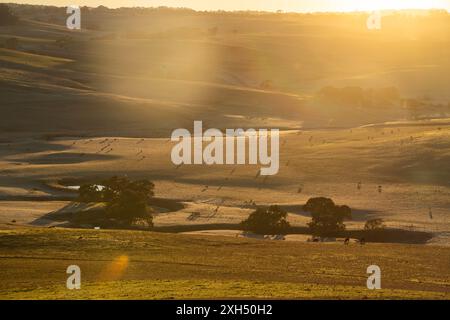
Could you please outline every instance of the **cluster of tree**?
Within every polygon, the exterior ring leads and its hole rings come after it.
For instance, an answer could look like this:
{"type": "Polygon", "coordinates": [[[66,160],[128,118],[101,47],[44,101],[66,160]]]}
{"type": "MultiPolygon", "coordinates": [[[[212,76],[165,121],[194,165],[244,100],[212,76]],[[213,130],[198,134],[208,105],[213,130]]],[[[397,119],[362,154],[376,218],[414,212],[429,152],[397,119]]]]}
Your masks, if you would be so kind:
{"type": "Polygon", "coordinates": [[[149,227],[153,226],[153,219],[150,208],[147,206],[154,194],[154,185],[151,181],[145,180],[132,181],[126,177],[116,177],[105,180],[98,184],[85,184],[80,186],[79,191],[78,201],[83,202],[101,202],[106,203],[105,215],[107,219],[112,219],[120,223],[130,225],[138,221],[144,221],[149,227]]]}
{"type": "Polygon", "coordinates": [[[383,230],[385,227],[384,222],[383,224],[383,219],[378,218],[374,219],[371,219],[365,222],[364,230],[369,231],[383,230]]]}
{"type": "Polygon", "coordinates": [[[425,96],[421,99],[403,99],[402,101],[403,107],[407,109],[413,119],[417,120],[420,119],[434,118],[438,117],[445,118],[450,116],[450,102],[444,103],[433,103],[430,97],[425,96]]]}
{"type": "Polygon", "coordinates": [[[400,99],[400,95],[397,88],[393,87],[374,89],[364,89],[360,87],[349,87],[337,88],[329,86],[323,88],[318,92],[317,97],[320,102],[337,105],[342,105],[360,107],[358,106],[376,107],[398,104],[400,99]]]}
{"type": "Polygon", "coordinates": [[[275,205],[266,208],[259,207],[252,213],[251,213],[247,219],[241,222],[241,226],[244,231],[250,231],[256,234],[260,234],[265,235],[269,234],[271,235],[286,234],[291,225],[286,221],[287,213],[279,207],[275,205]]]}
{"type": "MultiPolygon", "coordinates": [[[[310,198],[307,203],[302,207],[304,211],[311,213],[312,217],[312,221],[308,224],[313,235],[325,237],[328,236],[334,236],[338,233],[345,230],[345,224],[343,223],[345,219],[351,219],[351,209],[345,205],[340,206],[335,204],[330,198],[318,197],[316,198],[310,198]]],[[[288,214],[278,206],[273,205],[267,208],[260,207],[250,214],[248,218],[241,222],[241,226],[244,231],[250,231],[257,234],[286,234],[290,228],[290,224],[286,219],[288,214]]],[[[368,226],[376,228],[379,226],[377,220],[368,226]]]]}
{"type": "Polygon", "coordinates": [[[6,4],[0,4],[0,24],[1,26],[12,25],[16,24],[18,21],[18,17],[13,14],[10,9],[6,4]]]}
{"type": "Polygon", "coordinates": [[[274,88],[274,86],[273,81],[269,80],[265,80],[261,82],[259,87],[264,90],[273,90],[274,88]]]}
{"type": "MultiPolygon", "coordinates": [[[[281,12],[268,12],[251,10],[231,11],[218,10],[216,11],[196,11],[190,8],[159,6],[161,7],[131,7],[111,8],[102,5],[95,7],[81,6],[82,15],[84,16],[88,13],[103,14],[111,14],[115,16],[148,16],[148,15],[165,17],[188,17],[203,16],[239,18],[248,18],[261,17],[278,22],[282,13],[284,19],[291,19],[294,21],[301,19],[303,24],[318,23],[335,27],[338,26],[347,26],[364,25],[368,15],[364,12],[354,13],[326,12],[313,14],[309,13],[281,12]]],[[[383,16],[383,23],[388,23],[396,28],[403,28],[405,23],[433,28],[443,28],[447,25],[448,11],[436,9],[432,10],[403,11],[393,12],[387,16],[383,16]]],[[[38,16],[51,14],[55,18],[60,17],[59,13],[66,9],[63,7],[21,4],[10,4],[14,11],[21,16],[34,19],[38,16]]]]}
{"type": "Polygon", "coordinates": [[[351,209],[345,205],[340,206],[335,204],[332,199],[322,197],[310,198],[303,207],[303,210],[310,213],[312,217],[312,221],[308,224],[313,235],[320,236],[335,236],[339,232],[345,230],[345,224],[342,222],[346,219],[351,219],[351,209]]]}

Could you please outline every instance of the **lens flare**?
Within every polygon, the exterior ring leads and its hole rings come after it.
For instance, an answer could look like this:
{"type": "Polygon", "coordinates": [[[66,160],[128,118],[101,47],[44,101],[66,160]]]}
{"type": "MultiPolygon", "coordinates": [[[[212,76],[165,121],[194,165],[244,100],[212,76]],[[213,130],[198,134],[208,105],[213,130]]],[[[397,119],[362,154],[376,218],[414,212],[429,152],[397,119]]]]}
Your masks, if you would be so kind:
{"type": "Polygon", "coordinates": [[[103,281],[112,281],[121,279],[126,270],[128,266],[129,260],[128,256],[124,255],[121,255],[113,260],[112,262],[108,264],[105,268],[100,274],[99,279],[103,281]]]}

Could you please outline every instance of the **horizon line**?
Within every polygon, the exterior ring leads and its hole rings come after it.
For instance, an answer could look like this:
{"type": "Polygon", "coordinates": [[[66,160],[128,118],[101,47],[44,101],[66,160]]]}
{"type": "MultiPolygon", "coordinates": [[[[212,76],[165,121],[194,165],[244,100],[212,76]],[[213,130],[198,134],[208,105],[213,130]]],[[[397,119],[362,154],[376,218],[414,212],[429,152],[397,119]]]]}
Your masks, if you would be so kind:
{"type": "MultiPolygon", "coordinates": [[[[187,10],[200,13],[220,13],[224,12],[229,13],[243,13],[241,12],[256,13],[281,14],[317,14],[336,13],[349,14],[379,12],[393,13],[400,12],[416,11],[420,12],[441,11],[445,11],[446,13],[450,13],[450,9],[442,8],[413,8],[391,9],[387,8],[378,10],[329,10],[320,11],[322,10],[310,11],[296,11],[274,10],[275,11],[266,10],[248,9],[246,10],[242,9],[238,10],[216,9],[210,10],[208,9],[200,10],[188,7],[164,6],[125,6],[109,7],[105,5],[93,6],[79,5],[80,8],[85,7],[95,9],[101,7],[107,8],[108,10],[129,9],[158,9],[163,8],[179,10],[187,10]]],[[[9,2],[5,5],[29,6],[48,7],[66,8],[68,6],[63,6],[47,4],[37,4],[23,3],[9,2]]]]}

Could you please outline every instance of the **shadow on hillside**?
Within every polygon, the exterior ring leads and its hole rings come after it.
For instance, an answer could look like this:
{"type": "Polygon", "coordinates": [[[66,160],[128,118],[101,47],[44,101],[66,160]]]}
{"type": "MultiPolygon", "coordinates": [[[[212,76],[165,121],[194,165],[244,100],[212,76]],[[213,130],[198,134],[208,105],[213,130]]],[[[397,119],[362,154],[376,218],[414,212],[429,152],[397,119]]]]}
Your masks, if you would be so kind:
{"type": "Polygon", "coordinates": [[[3,156],[12,156],[22,154],[33,154],[42,152],[57,151],[64,151],[69,149],[69,147],[64,145],[60,144],[33,141],[31,142],[20,143],[4,142],[0,142],[0,147],[2,148],[2,152],[3,156]]]}
{"type": "MultiPolygon", "coordinates": [[[[109,224],[105,209],[106,205],[105,203],[89,203],[71,202],[62,208],[48,213],[43,216],[38,218],[31,222],[31,225],[38,226],[46,226],[58,222],[65,223],[59,226],[74,227],[89,227],[100,226],[106,228],[114,228],[114,224],[109,224]]],[[[158,198],[153,198],[149,205],[154,211],[154,216],[161,212],[173,212],[181,210],[186,206],[184,204],[175,200],[158,198]]],[[[134,229],[131,225],[129,229],[134,229]]]]}
{"type": "Polygon", "coordinates": [[[92,161],[96,161],[117,159],[120,157],[112,155],[89,154],[77,153],[65,152],[63,153],[55,153],[36,157],[32,157],[26,158],[21,159],[21,162],[26,162],[30,164],[72,164],[85,162],[92,161]]]}
{"type": "MultiPolygon", "coordinates": [[[[352,213],[352,217],[351,221],[366,221],[380,212],[376,210],[369,209],[365,209],[351,208],[352,213]]],[[[305,204],[295,204],[291,205],[278,205],[279,207],[289,213],[299,215],[306,217],[311,217],[311,214],[305,211],[303,211],[303,205],[305,204]]]]}

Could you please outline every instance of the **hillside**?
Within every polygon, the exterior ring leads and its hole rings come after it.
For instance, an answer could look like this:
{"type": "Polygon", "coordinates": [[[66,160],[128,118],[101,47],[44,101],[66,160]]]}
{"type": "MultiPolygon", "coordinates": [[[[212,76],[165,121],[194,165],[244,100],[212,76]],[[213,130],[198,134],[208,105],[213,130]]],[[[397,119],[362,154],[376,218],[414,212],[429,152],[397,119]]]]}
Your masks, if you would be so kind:
{"type": "Polygon", "coordinates": [[[327,13],[305,14],[248,12],[198,12],[186,9],[154,8],[82,8],[82,30],[72,32],[65,27],[65,8],[10,4],[12,12],[20,18],[16,25],[0,25],[0,289],[0,299],[178,299],[251,298],[274,299],[449,299],[450,211],[450,13],[440,11],[386,12],[381,31],[367,30],[365,13],[327,13]],[[170,140],[173,130],[184,128],[192,132],[194,121],[203,121],[203,129],[279,129],[279,152],[271,155],[279,160],[277,175],[261,176],[261,164],[175,165],[170,156],[176,142],[170,140]],[[310,233],[311,212],[304,212],[304,204],[314,197],[331,198],[337,206],[348,206],[352,213],[343,220],[346,229],[317,243],[310,233]],[[256,209],[273,205],[280,206],[290,224],[285,236],[244,233],[241,224],[256,209]],[[127,178],[122,181],[147,179],[145,189],[119,191],[93,198],[77,197],[81,185],[94,183],[93,190],[115,175],[127,178]],[[73,263],[82,268],[82,290],[70,291],[65,288],[66,268],[73,263]],[[382,269],[382,291],[366,290],[366,268],[374,263],[382,269]],[[368,220],[382,221],[383,229],[370,233],[364,230],[368,220]],[[146,227],[136,226],[136,217],[121,218],[137,212],[147,221],[146,227]]]}
{"type": "MultiPolygon", "coordinates": [[[[383,31],[374,34],[365,29],[364,16],[359,14],[331,15],[212,13],[144,9],[138,14],[129,10],[82,9],[84,25],[81,31],[70,31],[65,28],[64,8],[12,6],[22,20],[17,26],[0,26],[0,42],[13,37],[19,41],[15,49],[0,49],[0,88],[3,99],[0,106],[5,117],[0,120],[0,130],[13,133],[80,132],[96,135],[144,136],[151,137],[169,134],[171,130],[201,118],[212,126],[223,128],[237,126],[281,126],[286,128],[336,126],[352,126],[394,120],[413,118],[418,115],[401,100],[378,102],[374,105],[337,105],[332,101],[317,103],[316,94],[324,87],[396,88],[401,99],[425,99],[426,104],[440,104],[441,115],[449,115],[448,77],[450,46],[448,28],[450,17],[442,13],[406,19],[399,13],[385,18],[383,31]]],[[[432,111],[421,113],[421,117],[432,116],[432,111]]]]}

